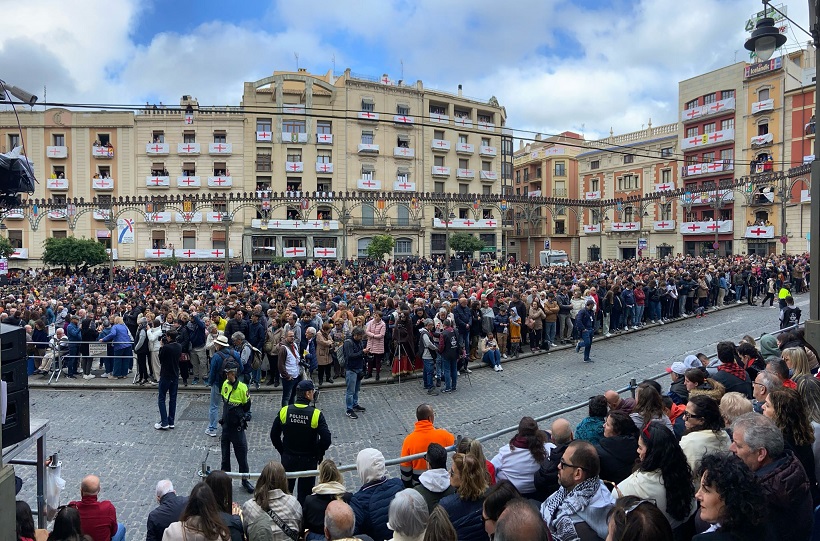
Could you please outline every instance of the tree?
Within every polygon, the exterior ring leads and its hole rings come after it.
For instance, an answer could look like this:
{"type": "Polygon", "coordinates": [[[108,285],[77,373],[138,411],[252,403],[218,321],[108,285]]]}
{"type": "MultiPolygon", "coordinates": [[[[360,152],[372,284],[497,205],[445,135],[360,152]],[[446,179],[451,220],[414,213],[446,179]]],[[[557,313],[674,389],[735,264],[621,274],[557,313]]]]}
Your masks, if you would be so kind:
{"type": "Polygon", "coordinates": [[[463,255],[472,255],[473,252],[481,250],[485,245],[483,241],[468,233],[461,232],[451,235],[449,241],[449,246],[457,253],[463,255]]]}
{"type": "Polygon", "coordinates": [[[44,241],[43,261],[46,265],[63,266],[68,273],[73,265],[78,272],[81,267],[90,267],[109,262],[109,256],[103,244],[91,239],[70,237],[62,238],[50,237],[44,241]]]}
{"type": "Polygon", "coordinates": [[[15,249],[11,244],[8,238],[0,236],[0,257],[7,258],[14,253],[15,249]]]}
{"type": "Polygon", "coordinates": [[[165,267],[171,268],[176,267],[179,263],[179,259],[174,256],[171,256],[160,259],[159,264],[165,267]]]}
{"type": "Polygon", "coordinates": [[[385,254],[391,253],[395,244],[394,238],[390,235],[375,235],[367,248],[368,257],[378,260],[382,260],[385,254]]]}

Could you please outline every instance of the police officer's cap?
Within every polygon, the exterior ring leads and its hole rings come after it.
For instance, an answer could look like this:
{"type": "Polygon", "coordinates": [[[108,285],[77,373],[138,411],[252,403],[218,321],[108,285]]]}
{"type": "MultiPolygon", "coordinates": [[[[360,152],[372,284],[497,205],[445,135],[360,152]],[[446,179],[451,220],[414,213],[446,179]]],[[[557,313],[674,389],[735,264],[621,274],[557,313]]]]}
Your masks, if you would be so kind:
{"type": "Polygon", "coordinates": [[[314,383],[310,380],[306,379],[301,381],[297,384],[296,390],[302,392],[306,392],[315,390],[314,383]]]}
{"type": "Polygon", "coordinates": [[[239,367],[238,364],[234,361],[230,361],[226,363],[224,371],[227,372],[238,372],[239,367]]]}

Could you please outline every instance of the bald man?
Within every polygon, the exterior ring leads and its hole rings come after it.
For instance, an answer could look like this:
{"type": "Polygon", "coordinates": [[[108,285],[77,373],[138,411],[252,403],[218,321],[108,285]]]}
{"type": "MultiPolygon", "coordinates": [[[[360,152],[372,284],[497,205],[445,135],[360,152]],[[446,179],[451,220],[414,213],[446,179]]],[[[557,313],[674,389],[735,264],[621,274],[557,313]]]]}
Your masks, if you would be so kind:
{"type": "Polygon", "coordinates": [[[496,529],[494,537],[494,541],[548,541],[549,538],[545,524],[538,509],[528,500],[521,498],[516,498],[507,503],[496,524],[496,529]]]}
{"type": "Polygon", "coordinates": [[[360,534],[354,537],[353,533],[355,529],[355,516],[353,510],[348,504],[341,500],[333,500],[328,505],[325,512],[324,527],[324,532],[326,540],[331,541],[373,541],[369,536],[360,534]]]}
{"type": "Polygon", "coordinates": [[[125,541],[125,525],[117,523],[116,510],[110,501],[99,501],[98,496],[101,489],[99,477],[93,475],[88,475],[81,482],[81,500],[70,502],[69,506],[77,507],[80,517],[82,533],[91,537],[93,541],[125,541]]]}
{"type": "Polygon", "coordinates": [[[605,391],[605,397],[610,411],[617,410],[621,410],[628,414],[631,413],[635,405],[635,398],[623,398],[614,390],[605,391]]]}
{"type": "Polygon", "coordinates": [[[536,490],[536,499],[540,501],[544,500],[559,488],[558,477],[558,468],[564,453],[567,447],[574,439],[573,432],[573,428],[570,422],[563,418],[558,418],[553,423],[551,427],[551,446],[547,460],[543,461],[538,470],[534,475],[534,482],[536,490]]]}

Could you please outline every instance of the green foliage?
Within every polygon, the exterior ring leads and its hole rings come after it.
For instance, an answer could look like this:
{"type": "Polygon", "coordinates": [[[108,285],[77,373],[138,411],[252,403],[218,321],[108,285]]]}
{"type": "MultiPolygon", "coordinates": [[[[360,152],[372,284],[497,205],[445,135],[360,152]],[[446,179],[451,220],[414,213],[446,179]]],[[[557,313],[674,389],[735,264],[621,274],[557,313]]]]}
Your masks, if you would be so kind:
{"type": "Polygon", "coordinates": [[[90,267],[109,262],[109,256],[103,244],[91,239],[71,237],[61,238],[50,237],[44,241],[43,262],[47,265],[64,267],[68,272],[72,266],[78,270],[82,267],[90,267]]]}
{"type": "Polygon", "coordinates": [[[172,257],[167,257],[160,259],[159,263],[165,267],[171,268],[176,267],[179,263],[179,259],[174,256],[170,256],[172,257]]]}
{"type": "Polygon", "coordinates": [[[450,248],[459,254],[468,255],[472,255],[474,252],[479,251],[485,246],[484,242],[478,238],[468,233],[460,232],[450,236],[449,243],[450,248]]]}
{"type": "Polygon", "coordinates": [[[8,239],[8,238],[0,236],[0,257],[4,258],[8,258],[12,254],[13,254],[15,250],[8,239]]]}
{"type": "Polygon", "coordinates": [[[282,256],[273,256],[271,259],[271,263],[277,265],[282,265],[286,264],[289,260],[289,259],[282,256]]]}
{"type": "Polygon", "coordinates": [[[369,257],[376,260],[382,260],[385,254],[391,253],[395,244],[395,239],[390,235],[375,235],[368,246],[367,251],[369,257]]]}

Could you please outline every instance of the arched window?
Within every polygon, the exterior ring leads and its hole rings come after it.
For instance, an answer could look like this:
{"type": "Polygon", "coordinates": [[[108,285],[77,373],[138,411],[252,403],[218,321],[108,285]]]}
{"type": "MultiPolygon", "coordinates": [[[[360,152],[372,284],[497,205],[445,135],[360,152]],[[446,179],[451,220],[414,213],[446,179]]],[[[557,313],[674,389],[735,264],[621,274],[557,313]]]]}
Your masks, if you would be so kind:
{"type": "Polygon", "coordinates": [[[622,217],[622,221],[625,222],[632,222],[633,220],[634,214],[633,207],[631,206],[626,206],[623,210],[622,217]]]}
{"type": "Polygon", "coordinates": [[[397,207],[397,220],[396,225],[401,226],[408,226],[410,222],[410,210],[408,206],[404,204],[399,204],[397,207]]]}
{"type": "Polygon", "coordinates": [[[369,203],[362,204],[362,225],[374,225],[375,208],[369,203]]]}
{"type": "Polygon", "coordinates": [[[331,220],[333,219],[332,215],[332,211],[331,207],[327,206],[321,206],[317,208],[317,219],[322,220],[331,220]]]}

